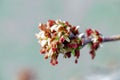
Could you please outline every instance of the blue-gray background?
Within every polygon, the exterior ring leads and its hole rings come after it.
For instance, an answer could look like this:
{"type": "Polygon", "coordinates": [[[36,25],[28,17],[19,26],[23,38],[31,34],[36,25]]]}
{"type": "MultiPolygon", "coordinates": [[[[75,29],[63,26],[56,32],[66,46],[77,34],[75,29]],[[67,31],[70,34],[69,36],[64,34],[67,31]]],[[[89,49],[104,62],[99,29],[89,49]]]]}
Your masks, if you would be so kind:
{"type": "Polygon", "coordinates": [[[97,29],[106,36],[114,35],[116,34],[120,34],[120,0],[0,0],[0,80],[17,80],[16,78],[17,74],[20,70],[24,68],[28,68],[34,70],[37,76],[36,80],[120,80],[120,76],[119,78],[120,72],[120,42],[116,42],[103,44],[103,47],[98,50],[96,58],[92,61],[89,54],[88,55],[89,48],[87,47],[81,50],[81,56],[78,65],[74,64],[74,58],[70,59],[63,59],[62,56],[59,59],[59,63],[58,65],[54,67],[49,64],[49,60],[44,60],[43,55],[40,55],[39,52],[40,47],[35,37],[35,33],[39,32],[38,28],[38,24],[41,22],[45,24],[48,19],[61,19],[69,22],[74,25],[80,25],[81,27],[80,32],[84,32],[86,28],[90,28],[89,27],[97,29]]]}

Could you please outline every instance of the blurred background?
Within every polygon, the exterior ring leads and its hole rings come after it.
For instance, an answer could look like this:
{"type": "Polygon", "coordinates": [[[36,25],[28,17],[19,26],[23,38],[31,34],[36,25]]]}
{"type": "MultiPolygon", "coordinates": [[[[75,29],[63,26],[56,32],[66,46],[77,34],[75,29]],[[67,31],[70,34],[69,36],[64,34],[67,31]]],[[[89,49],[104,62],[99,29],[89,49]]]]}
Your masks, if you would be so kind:
{"type": "Polygon", "coordinates": [[[0,0],[0,80],[29,80],[31,79],[26,79],[18,78],[23,76],[24,75],[29,76],[29,72],[30,73],[34,76],[31,80],[120,80],[120,46],[120,42],[105,43],[102,48],[101,48],[97,51],[97,55],[94,60],[91,60],[91,58],[89,54],[89,49],[87,46],[81,50],[81,56],[78,64],[74,64],[74,58],[68,59],[63,59],[62,55],[59,59],[59,64],[56,66],[52,66],[49,64],[49,60],[44,60],[44,56],[39,54],[40,47],[34,34],[39,32],[38,28],[38,24],[41,23],[46,23],[48,19],[55,19],[53,20],[60,19],[65,21],[69,21],[71,24],[76,25],[80,25],[81,27],[80,32],[84,32],[86,28],[90,27],[99,30],[104,36],[108,36],[118,34],[120,34],[120,0],[0,0]]]}

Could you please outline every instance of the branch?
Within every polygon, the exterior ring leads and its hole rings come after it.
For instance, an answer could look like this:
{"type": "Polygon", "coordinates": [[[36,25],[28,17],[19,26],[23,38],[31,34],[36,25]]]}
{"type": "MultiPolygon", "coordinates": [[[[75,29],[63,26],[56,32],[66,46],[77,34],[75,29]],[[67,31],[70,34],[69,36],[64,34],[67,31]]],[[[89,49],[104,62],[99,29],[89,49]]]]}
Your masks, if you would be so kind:
{"type": "Polygon", "coordinates": [[[40,32],[37,34],[36,35],[37,38],[39,43],[40,43],[41,47],[40,53],[43,54],[44,54],[44,58],[46,59],[50,58],[50,62],[53,66],[54,65],[58,64],[58,60],[57,60],[59,56],[59,54],[63,54],[64,59],[65,58],[69,58],[73,55],[75,58],[75,63],[77,63],[80,56],[80,50],[86,45],[90,45],[90,50],[89,54],[91,55],[92,59],[94,59],[96,54],[96,50],[101,46],[99,45],[106,42],[119,41],[120,39],[120,35],[117,35],[109,37],[105,37],[98,32],[100,31],[98,31],[90,28],[85,30],[87,31],[84,33],[80,33],[78,29],[80,27],[78,26],[74,26],[70,24],[66,21],[56,20],[57,21],[53,20],[47,20],[49,21],[45,24],[40,24],[39,27],[40,32]]]}
{"type": "Polygon", "coordinates": [[[120,35],[114,35],[116,36],[106,37],[102,40],[104,41],[102,42],[108,42],[115,41],[119,41],[120,39],[120,35]]]}
{"type": "MultiPolygon", "coordinates": [[[[104,36],[102,43],[108,42],[119,41],[120,41],[120,35],[113,35],[115,36],[105,37],[104,36]]],[[[92,42],[92,40],[87,38],[87,40],[86,38],[83,42],[82,48],[83,47],[88,44],[92,42]]]]}

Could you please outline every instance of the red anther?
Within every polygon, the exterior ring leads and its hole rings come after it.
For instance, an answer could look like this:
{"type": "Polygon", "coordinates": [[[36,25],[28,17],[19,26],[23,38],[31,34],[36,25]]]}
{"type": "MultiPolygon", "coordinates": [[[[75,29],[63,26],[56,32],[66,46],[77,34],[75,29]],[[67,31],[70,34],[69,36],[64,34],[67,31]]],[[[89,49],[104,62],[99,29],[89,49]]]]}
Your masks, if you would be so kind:
{"type": "Polygon", "coordinates": [[[96,35],[100,35],[100,34],[96,29],[95,31],[96,35]]]}
{"type": "Polygon", "coordinates": [[[71,52],[67,52],[67,53],[64,54],[69,58],[71,57],[71,52]]]}
{"type": "Polygon", "coordinates": [[[103,38],[99,37],[98,40],[100,42],[104,41],[103,40],[103,38]]]}
{"type": "Polygon", "coordinates": [[[56,43],[58,46],[59,42],[59,41],[57,41],[56,43]]]}
{"type": "Polygon", "coordinates": [[[75,35],[79,34],[79,31],[77,30],[76,29],[74,33],[75,35]]]}
{"type": "Polygon", "coordinates": [[[91,50],[90,53],[92,59],[96,58],[95,57],[95,51],[93,50],[91,50]]]}
{"type": "Polygon", "coordinates": [[[78,46],[78,44],[70,44],[71,46],[71,48],[77,48],[78,46]]]}
{"type": "Polygon", "coordinates": [[[73,34],[74,32],[76,27],[74,26],[70,29],[73,34]]]}
{"type": "Polygon", "coordinates": [[[97,42],[93,44],[93,49],[97,50],[99,47],[99,42],[97,42]]]}
{"type": "Polygon", "coordinates": [[[66,39],[62,36],[60,39],[60,42],[64,42],[65,40],[66,39]]]}
{"type": "Polygon", "coordinates": [[[90,34],[93,33],[92,28],[91,30],[90,28],[86,30],[87,36],[88,36],[92,35],[90,34]]]}
{"type": "Polygon", "coordinates": [[[54,66],[55,66],[55,63],[50,63],[54,66]]]}
{"type": "Polygon", "coordinates": [[[71,31],[74,35],[80,34],[79,33],[78,29],[76,29],[76,26],[74,26],[70,29],[71,31]]]}
{"type": "Polygon", "coordinates": [[[78,44],[67,44],[68,47],[73,48],[77,48],[78,46],[78,44]]]}
{"type": "Polygon", "coordinates": [[[45,54],[46,50],[45,49],[41,49],[40,52],[41,54],[45,54]]]}
{"type": "Polygon", "coordinates": [[[41,24],[40,26],[39,24],[39,29],[45,32],[45,33],[49,33],[50,31],[46,26],[46,24],[41,24]]]}
{"type": "Polygon", "coordinates": [[[76,65],[78,62],[78,60],[76,58],[75,61],[76,65]]]}
{"type": "Polygon", "coordinates": [[[66,21],[65,24],[70,27],[72,26],[70,25],[69,22],[66,21]]]}
{"type": "Polygon", "coordinates": [[[78,46],[81,46],[84,41],[85,40],[80,40],[78,46]]]}
{"type": "Polygon", "coordinates": [[[56,64],[58,64],[58,61],[56,61],[56,64]]]}
{"type": "Polygon", "coordinates": [[[54,33],[57,31],[53,30],[50,32],[54,33]]]}
{"type": "Polygon", "coordinates": [[[57,44],[56,43],[52,43],[51,46],[52,48],[56,48],[57,46],[57,44]]]}
{"type": "Polygon", "coordinates": [[[50,63],[52,63],[52,59],[51,58],[50,63]]]}
{"type": "Polygon", "coordinates": [[[48,55],[45,55],[44,58],[47,59],[48,59],[48,55]]]}
{"type": "Polygon", "coordinates": [[[52,48],[52,50],[53,52],[57,51],[57,48],[52,48]]]}
{"type": "Polygon", "coordinates": [[[55,23],[55,21],[53,20],[48,20],[49,25],[50,27],[54,25],[55,23]]]}
{"type": "Polygon", "coordinates": [[[80,55],[80,51],[79,50],[75,50],[75,55],[77,58],[78,59],[80,55]]]}
{"type": "Polygon", "coordinates": [[[55,65],[53,62],[52,58],[50,61],[50,63],[53,65],[55,65]]]}
{"type": "Polygon", "coordinates": [[[54,67],[56,64],[58,64],[58,61],[56,60],[51,59],[50,62],[54,67]]]}

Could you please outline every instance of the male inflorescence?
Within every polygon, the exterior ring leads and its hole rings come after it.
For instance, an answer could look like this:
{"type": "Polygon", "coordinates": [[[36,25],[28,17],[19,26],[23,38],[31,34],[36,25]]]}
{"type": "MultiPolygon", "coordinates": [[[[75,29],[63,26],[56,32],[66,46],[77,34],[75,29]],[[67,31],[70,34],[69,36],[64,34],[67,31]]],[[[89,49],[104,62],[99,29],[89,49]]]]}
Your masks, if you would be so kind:
{"type": "Polygon", "coordinates": [[[79,29],[79,26],[74,26],[70,24],[70,23],[66,21],[56,20],[48,20],[46,24],[39,24],[39,30],[40,32],[36,34],[36,36],[38,40],[39,44],[40,42],[41,48],[40,53],[43,54],[44,54],[44,58],[46,59],[50,58],[50,62],[53,66],[54,65],[58,64],[58,60],[59,54],[63,54],[64,59],[65,58],[69,58],[73,55],[75,58],[75,63],[77,63],[80,56],[80,50],[83,46],[86,40],[87,39],[91,40],[89,44],[90,46],[90,54],[93,60],[95,56],[95,52],[99,47],[103,40],[102,36],[101,35],[97,30],[91,29],[90,28],[86,30],[85,35],[84,33],[80,33],[78,29],[79,29]]]}

